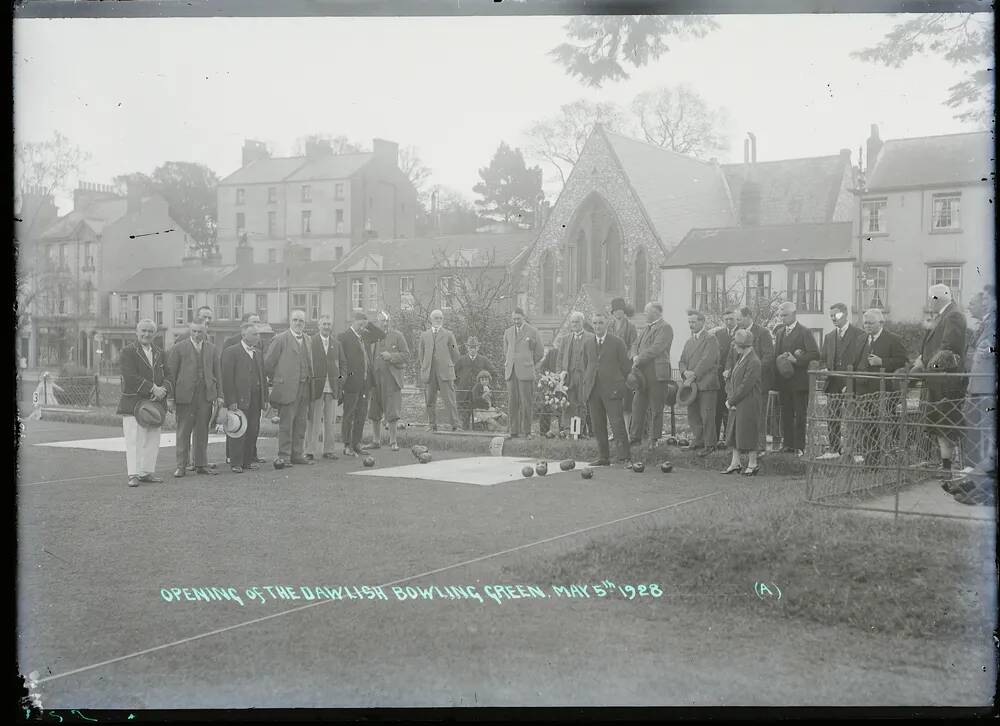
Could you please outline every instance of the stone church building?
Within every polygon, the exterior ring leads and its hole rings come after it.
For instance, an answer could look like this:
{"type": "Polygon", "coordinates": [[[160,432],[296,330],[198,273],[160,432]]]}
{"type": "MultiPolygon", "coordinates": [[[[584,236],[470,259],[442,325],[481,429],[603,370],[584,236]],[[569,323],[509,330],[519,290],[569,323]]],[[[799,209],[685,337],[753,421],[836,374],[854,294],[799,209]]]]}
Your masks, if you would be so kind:
{"type": "Polygon", "coordinates": [[[521,303],[529,320],[538,327],[547,343],[565,324],[568,313],[574,309],[589,314],[598,309],[608,309],[613,298],[622,297],[636,307],[635,323],[644,324],[644,304],[661,299],[661,264],[692,229],[827,222],[851,218],[851,168],[849,151],[825,157],[756,163],[756,148],[745,144],[745,164],[720,164],[715,161],[703,161],[596,127],[589,138],[562,191],[529,250],[520,275],[521,303]]]}

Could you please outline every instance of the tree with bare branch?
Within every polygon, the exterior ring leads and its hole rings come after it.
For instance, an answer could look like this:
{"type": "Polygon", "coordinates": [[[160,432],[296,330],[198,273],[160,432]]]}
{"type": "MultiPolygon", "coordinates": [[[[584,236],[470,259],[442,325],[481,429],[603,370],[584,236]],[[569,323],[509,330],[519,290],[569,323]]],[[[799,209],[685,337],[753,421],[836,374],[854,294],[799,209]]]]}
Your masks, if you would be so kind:
{"type": "Polygon", "coordinates": [[[962,121],[983,124],[992,121],[995,80],[992,13],[927,13],[909,16],[895,25],[877,45],[850,53],[852,58],[897,68],[916,55],[931,54],[938,55],[952,64],[974,68],[967,73],[966,80],[949,87],[944,104],[959,111],[954,117],[962,121]]]}
{"type": "Polygon", "coordinates": [[[586,142],[598,124],[611,131],[625,133],[630,132],[630,122],[623,110],[612,102],[592,102],[585,99],[579,99],[574,102],[562,105],[558,113],[550,118],[533,123],[525,132],[528,142],[525,150],[534,158],[545,162],[555,169],[563,187],[571,171],[577,162],[586,142]]]}
{"type": "Polygon", "coordinates": [[[690,86],[682,85],[675,88],[665,87],[640,93],[633,101],[632,108],[644,136],[648,142],[673,151],[698,157],[704,157],[713,152],[725,151],[730,147],[726,133],[728,117],[724,109],[713,108],[690,86]]]}
{"type": "Polygon", "coordinates": [[[72,180],[78,177],[83,166],[90,158],[90,154],[71,142],[67,137],[56,131],[51,139],[41,142],[30,142],[16,143],[14,159],[16,186],[15,193],[22,197],[27,189],[32,188],[40,191],[42,196],[53,196],[61,192],[68,192],[72,180]]]}

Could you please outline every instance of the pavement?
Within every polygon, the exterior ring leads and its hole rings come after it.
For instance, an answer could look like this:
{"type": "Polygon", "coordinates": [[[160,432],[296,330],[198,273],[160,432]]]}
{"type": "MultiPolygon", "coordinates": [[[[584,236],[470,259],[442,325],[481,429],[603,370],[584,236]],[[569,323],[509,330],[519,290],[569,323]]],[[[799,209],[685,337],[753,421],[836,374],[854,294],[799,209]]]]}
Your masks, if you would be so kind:
{"type": "MultiPolygon", "coordinates": [[[[930,643],[893,641],[893,648],[831,627],[791,633],[785,621],[711,618],[696,601],[648,596],[635,600],[585,596],[536,598],[399,600],[392,587],[474,587],[482,594],[490,584],[522,585],[509,579],[517,565],[579,547],[614,528],[641,527],[649,516],[684,517],[687,505],[739,485],[713,472],[687,471],[668,475],[601,468],[590,481],[575,471],[520,477],[521,460],[484,462],[460,453],[434,452],[440,477],[430,478],[408,451],[377,451],[375,470],[350,457],[277,471],[269,466],[237,476],[225,469],[222,443],[209,444],[209,459],[220,463],[220,475],[172,479],[173,447],[161,448],[157,469],[166,481],[127,488],[123,455],[110,440],[120,435],[106,427],[28,420],[20,444],[18,484],[18,664],[43,708],[160,708],[369,706],[827,704],[850,703],[986,704],[995,670],[980,670],[981,651],[955,652],[941,673],[941,652],[930,643]],[[192,588],[218,588],[210,602],[192,598],[192,588]],[[900,669],[897,654],[909,648],[917,665],[900,669]],[[308,600],[308,593],[342,591],[341,599],[308,600]],[[362,588],[383,586],[384,600],[362,588]]],[[[276,440],[260,439],[261,457],[274,457],[276,440]]]]}

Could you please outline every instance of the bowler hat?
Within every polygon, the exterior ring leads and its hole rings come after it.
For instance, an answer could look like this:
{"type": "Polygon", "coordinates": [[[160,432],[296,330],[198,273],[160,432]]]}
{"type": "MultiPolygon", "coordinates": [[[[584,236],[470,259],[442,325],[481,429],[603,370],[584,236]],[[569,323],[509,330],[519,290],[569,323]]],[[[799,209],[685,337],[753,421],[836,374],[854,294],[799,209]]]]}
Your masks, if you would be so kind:
{"type": "Polygon", "coordinates": [[[616,310],[626,311],[627,307],[624,299],[620,298],[614,298],[611,302],[610,308],[612,313],[616,310]]]}
{"type": "Polygon", "coordinates": [[[231,438],[241,438],[247,430],[248,426],[248,420],[246,414],[237,408],[236,410],[226,410],[226,422],[222,425],[227,436],[231,438]]]}
{"type": "Polygon", "coordinates": [[[676,398],[678,404],[688,406],[692,404],[696,398],[698,393],[698,389],[696,381],[692,380],[687,382],[682,383],[679,387],[676,398]]]}
{"type": "Polygon", "coordinates": [[[646,387],[646,381],[644,373],[637,368],[633,368],[628,375],[626,379],[626,386],[633,391],[644,390],[646,387]]]}
{"type": "Polygon", "coordinates": [[[157,428],[162,425],[165,417],[165,411],[162,405],[150,399],[143,399],[136,403],[133,413],[137,423],[145,428],[157,428]]]}
{"type": "Polygon", "coordinates": [[[678,385],[676,381],[671,380],[667,381],[665,399],[665,405],[672,407],[676,405],[677,401],[678,385]]]}
{"type": "Polygon", "coordinates": [[[786,379],[792,378],[795,372],[793,363],[786,357],[778,356],[775,361],[775,366],[779,374],[786,379]]]}

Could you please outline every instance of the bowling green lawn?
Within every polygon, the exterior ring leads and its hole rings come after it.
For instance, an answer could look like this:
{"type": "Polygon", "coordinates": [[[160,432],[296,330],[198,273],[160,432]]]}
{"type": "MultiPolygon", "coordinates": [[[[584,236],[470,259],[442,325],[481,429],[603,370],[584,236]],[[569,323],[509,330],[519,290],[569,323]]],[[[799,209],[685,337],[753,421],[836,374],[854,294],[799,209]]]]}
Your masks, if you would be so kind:
{"type": "MultiPolygon", "coordinates": [[[[600,469],[591,481],[553,465],[546,477],[520,478],[520,458],[480,464],[458,451],[436,451],[429,478],[413,478],[411,453],[380,450],[373,470],[352,459],[235,475],[171,477],[174,449],[161,447],[157,469],[166,482],[126,488],[122,453],[66,446],[67,442],[121,435],[107,427],[29,421],[20,444],[18,488],[18,658],[44,708],[126,708],[541,705],[989,705],[993,693],[994,533],[991,524],[920,517],[889,519],[808,505],[799,477],[726,477],[710,471],[600,469]],[[381,586],[388,599],[352,599],[308,601],[302,589],[381,586]],[[191,600],[170,590],[233,587],[245,602],[191,600]],[[447,586],[476,590],[484,599],[440,599],[447,586]],[[431,597],[400,601],[392,588],[422,590],[431,597]],[[274,594],[264,602],[247,600],[247,589],[269,587],[274,594]],[[298,600],[282,599],[275,585],[300,594],[298,600]]],[[[261,439],[262,456],[274,456],[274,439],[261,439]]],[[[210,445],[210,459],[223,462],[222,444],[210,445]]]]}

